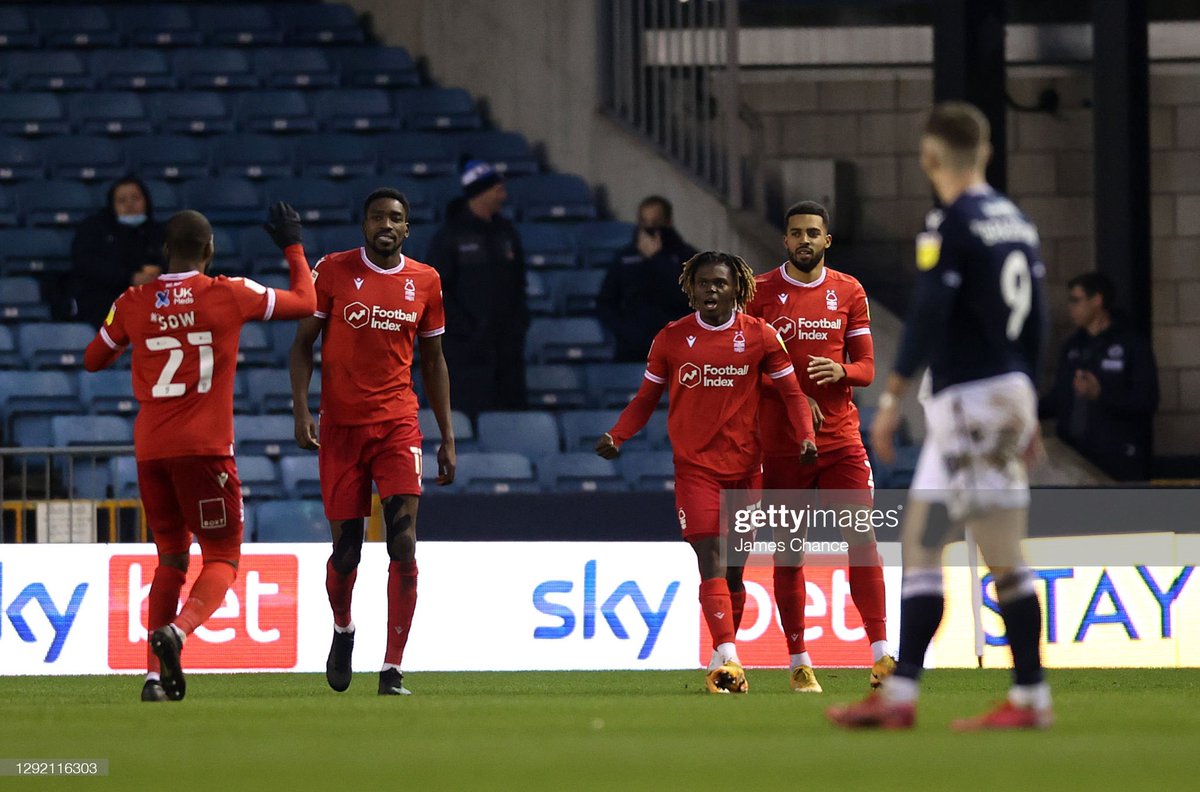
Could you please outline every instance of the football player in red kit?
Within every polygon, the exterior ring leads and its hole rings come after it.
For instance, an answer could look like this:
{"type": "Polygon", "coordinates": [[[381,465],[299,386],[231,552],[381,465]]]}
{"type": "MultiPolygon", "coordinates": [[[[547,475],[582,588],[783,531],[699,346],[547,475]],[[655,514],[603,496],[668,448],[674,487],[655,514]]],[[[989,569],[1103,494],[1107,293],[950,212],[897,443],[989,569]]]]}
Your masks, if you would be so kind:
{"type": "Polygon", "coordinates": [[[243,503],[233,451],[233,390],[241,326],[248,321],[297,318],[310,315],[315,304],[312,276],[302,248],[299,215],[286,203],[272,206],[267,231],[284,252],[290,268],[290,291],[265,287],[249,279],[206,275],[214,254],[212,227],[202,214],[192,211],[178,212],[166,225],[167,272],[147,284],[129,288],[115,303],[85,353],[85,369],[96,372],[113,364],[127,345],[132,347],[133,391],[139,403],[134,435],[140,493],[159,558],[149,595],[149,671],[142,692],[142,701],[180,700],[187,690],[180,658],[185,639],[221,605],[236,575],[243,532],[243,503]],[[181,610],[178,601],[189,563],[189,548],[194,535],[200,545],[204,565],[181,610]]]}
{"type": "Polygon", "coordinates": [[[741,564],[726,564],[722,553],[728,534],[720,526],[720,497],[723,490],[745,492],[747,505],[757,499],[756,491],[761,487],[761,456],[758,421],[764,377],[776,382],[791,424],[800,428],[798,456],[810,461],[816,456],[809,408],[799,386],[784,343],[770,325],[743,312],[755,292],[754,273],[741,258],[725,253],[704,251],[684,264],[679,281],[695,312],[667,325],[653,340],[641,388],[613,427],[598,439],[595,451],[607,460],[618,457],[620,446],[647,423],[664,389],[669,387],[668,431],[674,455],[676,508],[683,536],[696,551],[701,579],[699,597],[716,653],[705,678],[710,693],[744,692],[749,688],[735,647],[735,596],[745,601],[741,564]]]}

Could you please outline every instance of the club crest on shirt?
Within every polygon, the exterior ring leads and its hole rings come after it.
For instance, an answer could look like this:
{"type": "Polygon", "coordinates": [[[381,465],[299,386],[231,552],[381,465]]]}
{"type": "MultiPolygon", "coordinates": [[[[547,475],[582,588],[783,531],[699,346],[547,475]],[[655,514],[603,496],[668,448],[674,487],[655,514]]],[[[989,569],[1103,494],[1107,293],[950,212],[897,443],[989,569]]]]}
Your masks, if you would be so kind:
{"type": "Polygon", "coordinates": [[[828,311],[837,311],[838,307],[838,300],[836,292],[834,289],[828,289],[826,295],[826,306],[828,311]]]}
{"type": "Polygon", "coordinates": [[[733,339],[733,351],[736,353],[744,353],[746,348],[745,336],[741,330],[735,332],[733,339]]]}
{"type": "Polygon", "coordinates": [[[405,299],[408,301],[414,301],[416,297],[414,281],[410,278],[408,278],[405,283],[404,292],[405,299]]]}

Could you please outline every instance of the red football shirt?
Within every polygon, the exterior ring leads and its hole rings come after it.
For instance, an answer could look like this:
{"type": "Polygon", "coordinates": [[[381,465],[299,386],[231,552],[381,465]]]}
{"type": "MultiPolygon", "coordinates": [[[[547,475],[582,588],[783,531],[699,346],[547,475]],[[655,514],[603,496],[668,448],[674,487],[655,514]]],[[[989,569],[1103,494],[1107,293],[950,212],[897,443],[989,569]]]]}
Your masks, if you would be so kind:
{"type": "MultiPolygon", "coordinates": [[[[874,374],[869,309],[865,292],[856,278],[826,267],[816,281],[807,285],[787,275],[786,264],[756,278],[757,291],[746,312],[763,319],[778,331],[786,344],[803,392],[817,402],[825,419],[816,441],[820,453],[861,443],[858,412],[852,400],[853,386],[869,386],[874,374]],[[807,376],[809,355],[829,358],[844,365],[847,376],[832,385],[818,385],[807,376]]],[[[799,442],[791,428],[782,399],[774,388],[767,388],[760,415],[765,455],[791,455],[799,451],[799,442]]]]}
{"type": "Polygon", "coordinates": [[[132,346],[132,390],[140,405],[134,428],[135,455],[140,460],[193,456],[231,456],[233,452],[233,391],[241,327],[246,321],[299,318],[308,314],[313,298],[310,272],[301,247],[295,244],[286,251],[293,268],[293,291],[278,291],[246,278],[209,277],[196,271],[164,274],[149,284],[132,287],[117,299],[85,355],[85,367],[93,371],[111,364],[127,344],[132,346]]]}
{"type": "MultiPolygon", "coordinates": [[[[669,387],[668,431],[676,465],[700,468],[719,478],[741,479],[761,469],[758,414],[763,389],[763,376],[776,379],[793,375],[793,366],[776,331],[763,321],[736,311],[727,324],[710,327],[695,312],[667,325],[655,338],[650,349],[645,378],[653,383],[669,387]]],[[[610,433],[617,446],[641,428],[628,409],[610,433]]]]}
{"type": "Polygon", "coordinates": [[[322,363],[321,422],[326,425],[362,425],[415,417],[419,407],[412,383],[414,336],[431,337],[443,334],[445,322],[440,277],[434,268],[403,255],[395,268],[385,270],[370,262],[363,248],[326,255],[313,268],[317,297],[315,316],[325,321],[323,332],[322,363]]]}

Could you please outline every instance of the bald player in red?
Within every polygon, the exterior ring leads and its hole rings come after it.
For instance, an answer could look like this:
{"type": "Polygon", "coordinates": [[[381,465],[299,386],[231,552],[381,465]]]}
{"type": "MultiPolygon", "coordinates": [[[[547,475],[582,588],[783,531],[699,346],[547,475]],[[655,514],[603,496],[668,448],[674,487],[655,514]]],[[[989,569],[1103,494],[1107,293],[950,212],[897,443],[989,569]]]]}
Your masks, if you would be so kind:
{"type": "MultiPolygon", "coordinates": [[[[858,411],[853,402],[853,388],[869,386],[875,374],[868,302],[863,288],[855,278],[825,266],[825,252],[831,243],[828,211],[819,203],[805,200],[786,211],[784,245],[789,257],[780,267],[757,277],[757,292],[746,312],[766,320],[786,341],[801,387],[814,405],[813,410],[820,426],[816,440],[820,456],[815,466],[797,464],[798,439],[778,393],[768,389],[759,415],[764,449],[764,489],[814,489],[836,491],[841,502],[831,506],[862,509],[872,507],[874,484],[871,467],[861,437],[858,411]]],[[[864,531],[843,527],[842,534],[848,545],[850,594],[863,620],[874,659],[869,683],[875,687],[896,668],[886,644],[886,606],[883,573],[873,531],[868,525],[864,531]]],[[[804,640],[804,610],[807,598],[802,555],[784,553],[776,555],[774,587],[782,627],[789,649],[793,691],[821,693],[804,640]]]]}
{"type": "Polygon", "coordinates": [[[94,372],[112,365],[127,346],[132,347],[133,391],[140,405],[133,432],[140,490],[146,518],[160,557],[148,597],[149,665],[142,701],[182,700],[187,689],[180,658],[185,639],[221,605],[236,576],[243,533],[243,505],[233,449],[233,391],[241,326],[250,321],[299,318],[310,315],[315,305],[313,279],[301,245],[300,216],[282,202],[272,207],[266,229],[283,251],[290,269],[290,289],[286,291],[265,287],[249,279],[206,275],[214,254],[212,227],[202,214],[192,211],[179,212],[166,225],[167,272],[145,285],[131,287],[118,298],[85,353],[84,368],[94,372]],[[179,595],[186,576],[193,535],[200,545],[204,565],[178,614],[179,595]]]}
{"type": "Polygon", "coordinates": [[[719,525],[721,491],[742,491],[747,504],[758,499],[754,493],[762,486],[758,415],[765,379],[775,381],[790,420],[801,429],[797,457],[812,461],[816,455],[809,408],[798,384],[785,345],[772,327],[742,311],[755,294],[754,273],[742,258],[721,252],[704,252],[692,257],[684,266],[679,281],[695,312],[667,325],[653,340],[642,387],[612,428],[598,439],[595,451],[607,460],[616,458],[623,443],[638,432],[650,418],[665,388],[669,388],[668,432],[674,454],[676,507],[682,533],[697,555],[701,581],[699,599],[713,640],[714,657],[706,676],[707,689],[712,693],[746,692],[748,685],[736,651],[733,596],[740,595],[744,604],[743,564],[724,562],[739,555],[723,544],[733,536],[719,525]]]}

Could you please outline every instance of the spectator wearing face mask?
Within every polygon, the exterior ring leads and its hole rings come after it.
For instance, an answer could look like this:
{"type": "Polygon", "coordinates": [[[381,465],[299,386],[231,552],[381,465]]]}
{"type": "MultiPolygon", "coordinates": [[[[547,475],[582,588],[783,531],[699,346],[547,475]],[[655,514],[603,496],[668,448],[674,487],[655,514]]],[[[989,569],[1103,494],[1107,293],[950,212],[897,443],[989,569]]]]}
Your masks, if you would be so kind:
{"type": "Polygon", "coordinates": [[[154,220],[150,196],[144,184],[136,176],[126,176],[115,183],[108,192],[106,207],[82,221],[76,232],[72,245],[73,268],[70,277],[69,290],[73,303],[73,318],[98,327],[104,319],[113,301],[129,287],[150,282],[161,274],[164,263],[163,246],[165,240],[163,226],[154,220]]]}

